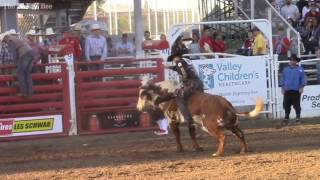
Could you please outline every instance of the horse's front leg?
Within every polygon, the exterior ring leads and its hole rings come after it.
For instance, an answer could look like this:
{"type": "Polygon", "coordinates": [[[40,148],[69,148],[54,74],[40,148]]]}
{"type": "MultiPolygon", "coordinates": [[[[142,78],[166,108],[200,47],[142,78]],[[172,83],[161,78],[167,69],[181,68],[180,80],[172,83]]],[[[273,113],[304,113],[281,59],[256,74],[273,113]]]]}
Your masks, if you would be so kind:
{"type": "Polygon", "coordinates": [[[181,141],[180,134],[179,123],[174,122],[170,122],[170,128],[171,128],[173,133],[174,133],[176,140],[177,146],[177,150],[178,152],[182,152],[184,151],[182,146],[181,141]]]}
{"type": "Polygon", "coordinates": [[[189,130],[189,134],[192,140],[194,151],[203,151],[203,148],[199,146],[199,145],[196,139],[196,130],[195,126],[190,126],[189,124],[188,128],[189,130]]]}

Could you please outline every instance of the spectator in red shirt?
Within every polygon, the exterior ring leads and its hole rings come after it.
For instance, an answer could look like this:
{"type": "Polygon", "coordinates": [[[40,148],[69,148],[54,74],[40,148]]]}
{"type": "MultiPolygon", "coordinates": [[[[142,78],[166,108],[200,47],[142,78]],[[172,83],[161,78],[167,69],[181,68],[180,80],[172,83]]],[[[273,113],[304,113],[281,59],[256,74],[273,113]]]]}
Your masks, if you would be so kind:
{"type": "Polygon", "coordinates": [[[279,55],[279,60],[283,60],[288,59],[287,54],[290,47],[290,41],[286,36],[284,33],[284,29],[283,27],[279,27],[276,35],[273,37],[274,53],[279,55]]]}
{"type": "MultiPolygon", "coordinates": [[[[63,37],[59,42],[60,45],[66,45],[70,46],[74,54],[74,60],[78,61],[81,60],[82,55],[82,51],[80,42],[79,38],[75,37],[72,36],[69,29],[67,28],[66,28],[61,31],[63,36],[63,37]]],[[[66,48],[68,48],[67,46],[66,48]]]]}
{"type": "Polygon", "coordinates": [[[310,6],[310,10],[307,14],[306,12],[305,19],[307,19],[309,17],[313,17],[317,18],[317,21],[320,17],[320,13],[318,8],[315,2],[312,2],[310,6]]]}
{"type": "Polygon", "coordinates": [[[210,27],[204,27],[202,35],[200,39],[199,40],[199,44],[201,53],[212,53],[213,51],[213,41],[210,35],[210,27]]]}
{"type": "Polygon", "coordinates": [[[224,41],[222,36],[221,34],[217,34],[215,37],[215,39],[213,41],[213,51],[216,52],[224,53],[226,51],[227,47],[225,41],[224,41]]]}

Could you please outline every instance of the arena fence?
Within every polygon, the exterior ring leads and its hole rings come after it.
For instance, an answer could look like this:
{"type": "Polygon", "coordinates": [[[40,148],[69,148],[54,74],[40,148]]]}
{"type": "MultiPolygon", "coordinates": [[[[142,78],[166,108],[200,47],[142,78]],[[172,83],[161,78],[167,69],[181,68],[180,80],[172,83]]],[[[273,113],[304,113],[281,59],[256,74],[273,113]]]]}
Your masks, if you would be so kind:
{"type": "Polygon", "coordinates": [[[32,79],[34,84],[33,88],[34,92],[32,97],[28,98],[18,96],[19,90],[15,74],[16,68],[15,66],[8,66],[1,65],[0,68],[1,73],[0,80],[0,141],[15,140],[19,139],[34,138],[53,136],[66,136],[70,127],[70,108],[69,85],[69,79],[67,67],[66,63],[56,63],[54,64],[35,65],[34,69],[35,73],[32,74],[32,79]],[[45,69],[50,66],[61,66],[61,72],[50,73],[46,73],[45,69]]]}
{"type": "Polygon", "coordinates": [[[145,116],[145,114],[141,113],[136,110],[136,105],[138,98],[140,85],[142,77],[148,76],[156,81],[164,80],[163,60],[158,58],[143,59],[125,58],[118,59],[108,59],[104,61],[84,62],[79,62],[75,64],[76,88],[76,104],[77,114],[78,134],[92,134],[103,133],[120,132],[137,131],[155,129],[155,122],[150,122],[145,116]]]}

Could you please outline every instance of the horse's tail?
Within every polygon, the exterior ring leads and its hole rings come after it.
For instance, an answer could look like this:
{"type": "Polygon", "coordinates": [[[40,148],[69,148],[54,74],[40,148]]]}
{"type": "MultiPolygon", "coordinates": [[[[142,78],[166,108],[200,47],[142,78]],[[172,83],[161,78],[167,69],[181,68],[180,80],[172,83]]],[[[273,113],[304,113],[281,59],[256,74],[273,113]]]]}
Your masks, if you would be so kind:
{"type": "Polygon", "coordinates": [[[248,112],[241,113],[237,113],[238,116],[245,117],[255,117],[259,115],[262,111],[264,106],[264,102],[262,98],[257,98],[256,101],[255,107],[252,111],[248,112]]]}

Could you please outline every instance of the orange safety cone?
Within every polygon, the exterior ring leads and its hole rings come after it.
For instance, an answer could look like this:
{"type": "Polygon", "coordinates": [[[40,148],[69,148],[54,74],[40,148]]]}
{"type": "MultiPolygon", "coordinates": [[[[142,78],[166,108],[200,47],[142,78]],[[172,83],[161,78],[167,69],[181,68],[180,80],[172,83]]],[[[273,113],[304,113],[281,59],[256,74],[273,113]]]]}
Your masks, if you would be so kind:
{"type": "Polygon", "coordinates": [[[99,120],[96,115],[91,115],[90,119],[89,120],[89,130],[92,131],[96,131],[100,130],[100,124],[99,120]]]}
{"type": "Polygon", "coordinates": [[[144,127],[150,127],[150,118],[149,114],[145,113],[141,113],[140,118],[140,127],[146,128],[144,127]]]}

